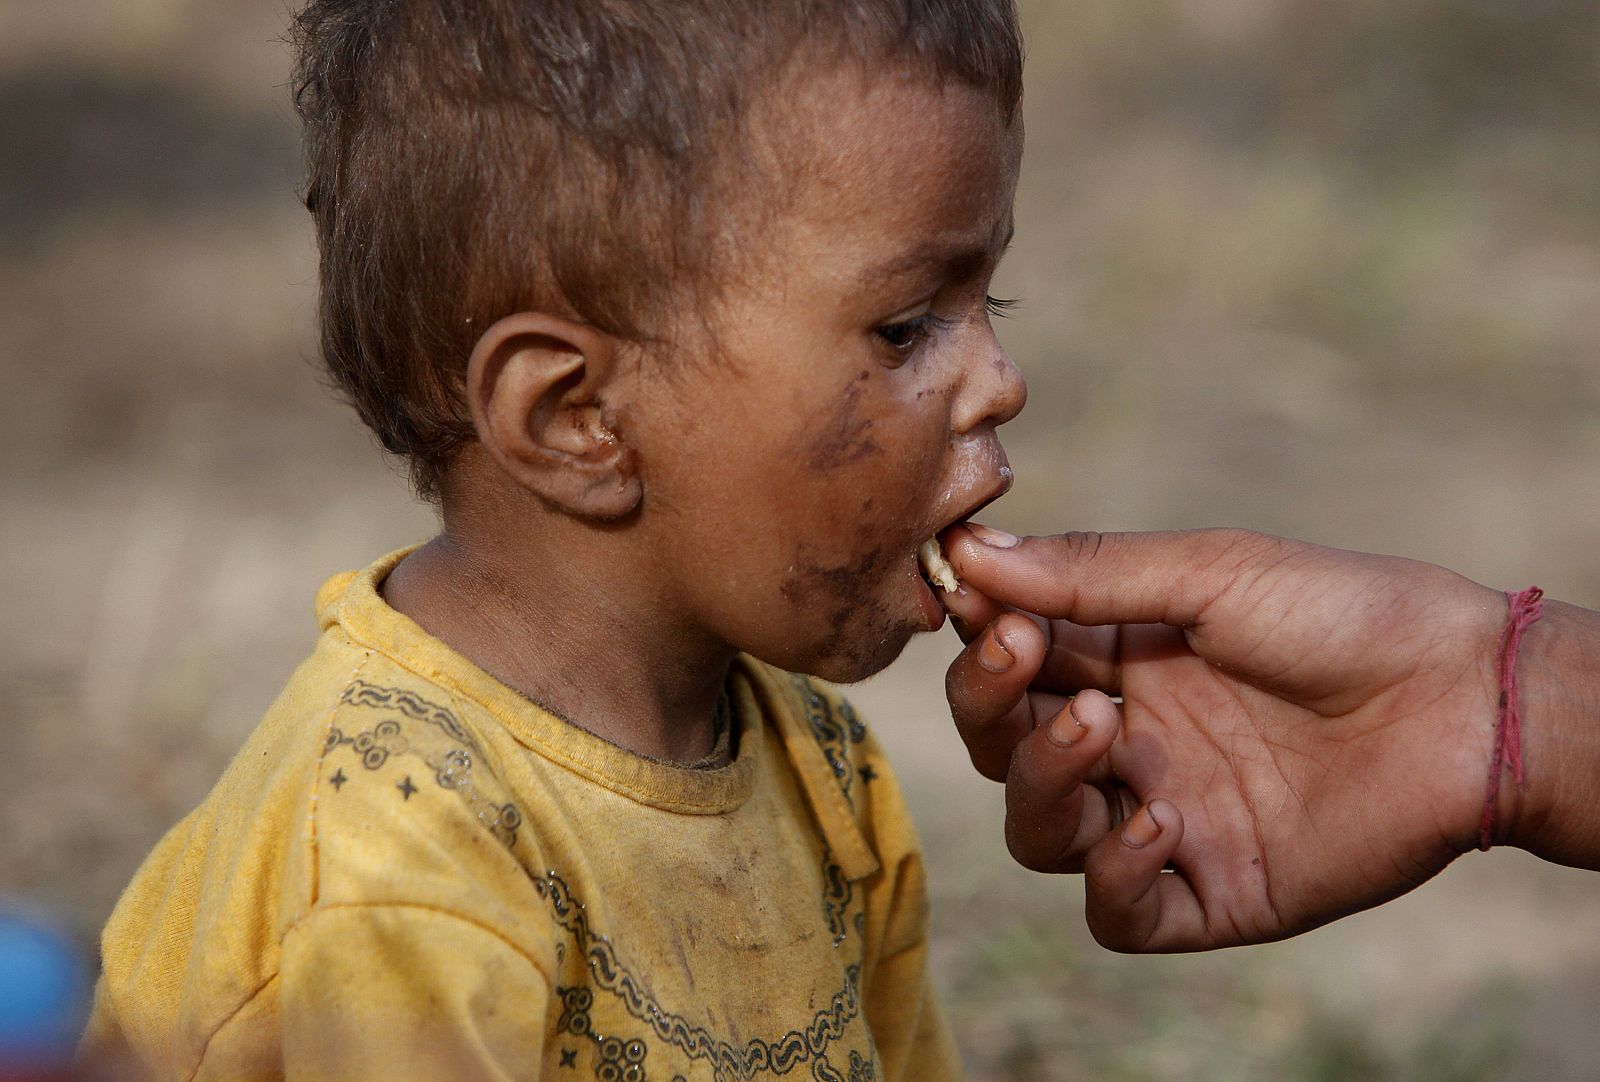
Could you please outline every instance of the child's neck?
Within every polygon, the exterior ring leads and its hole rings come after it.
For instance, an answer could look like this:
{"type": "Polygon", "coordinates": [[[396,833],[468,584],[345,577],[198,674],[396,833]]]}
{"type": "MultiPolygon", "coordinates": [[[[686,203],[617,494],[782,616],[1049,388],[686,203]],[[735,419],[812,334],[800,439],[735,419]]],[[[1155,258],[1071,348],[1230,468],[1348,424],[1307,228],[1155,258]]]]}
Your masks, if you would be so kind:
{"type": "Polygon", "coordinates": [[[667,761],[698,762],[715,746],[717,705],[735,652],[723,643],[698,642],[651,598],[644,575],[620,574],[616,554],[588,545],[562,545],[557,537],[542,533],[541,544],[495,545],[477,531],[451,531],[447,529],[404,559],[383,584],[386,602],[498,680],[569,721],[635,753],[667,761]]]}

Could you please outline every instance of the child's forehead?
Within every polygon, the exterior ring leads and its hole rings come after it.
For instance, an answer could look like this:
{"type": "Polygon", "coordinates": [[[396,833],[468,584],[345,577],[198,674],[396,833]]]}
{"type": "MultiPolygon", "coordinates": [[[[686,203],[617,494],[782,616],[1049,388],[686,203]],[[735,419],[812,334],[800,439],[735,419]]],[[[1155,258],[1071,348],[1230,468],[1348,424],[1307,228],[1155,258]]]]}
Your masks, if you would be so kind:
{"type": "Polygon", "coordinates": [[[829,232],[854,247],[875,249],[877,259],[916,261],[906,247],[965,250],[977,243],[988,247],[1009,230],[1011,200],[1021,153],[1021,123],[1005,119],[990,93],[961,83],[893,70],[866,71],[846,66],[808,74],[756,121],[756,142],[763,143],[772,185],[766,195],[801,238],[829,232]]]}
{"type": "Polygon", "coordinates": [[[852,59],[820,65],[795,65],[752,105],[753,130],[779,148],[807,150],[822,155],[870,152],[877,156],[902,154],[915,147],[879,144],[885,128],[901,127],[908,137],[925,140],[936,133],[949,140],[967,140],[995,125],[1020,128],[1020,121],[1008,118],[990,90],[929,73],[907,63],[870,66],[852,59]]]}

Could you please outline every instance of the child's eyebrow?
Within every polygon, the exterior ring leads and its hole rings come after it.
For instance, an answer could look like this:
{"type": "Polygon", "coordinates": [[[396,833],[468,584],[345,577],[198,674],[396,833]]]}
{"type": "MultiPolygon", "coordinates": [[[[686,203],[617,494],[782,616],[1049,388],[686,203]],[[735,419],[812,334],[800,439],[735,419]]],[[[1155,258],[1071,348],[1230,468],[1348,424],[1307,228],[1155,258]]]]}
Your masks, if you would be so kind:
{"type": "Polygon", "coordinates": [[[1009,247],[1015,235],[1014,219],[1008,218],[1003,239],[996,246],[993,236],[985,237],[970,235],[953,238],[943,238],[924,243],[909,251],[868,269],[861,275],[862,285],[904,277],[934,268],[962,273],[977,269],[999,259],[1009,247]]]}

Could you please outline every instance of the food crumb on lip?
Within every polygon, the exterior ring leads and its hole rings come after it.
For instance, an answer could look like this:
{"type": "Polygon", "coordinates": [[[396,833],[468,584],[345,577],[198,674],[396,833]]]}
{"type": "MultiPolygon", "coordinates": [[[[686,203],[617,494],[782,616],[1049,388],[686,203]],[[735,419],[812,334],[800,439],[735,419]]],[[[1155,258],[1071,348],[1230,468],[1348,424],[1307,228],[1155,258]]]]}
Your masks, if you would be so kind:
{"type": "Polygon", "coordinates": [[[918,549],[918,556],[923,570],[929,580],[948,592],[956,591],[958,584],[953,567],[945,557],[938,539],[934,537],[922,542],[918,549]]]}

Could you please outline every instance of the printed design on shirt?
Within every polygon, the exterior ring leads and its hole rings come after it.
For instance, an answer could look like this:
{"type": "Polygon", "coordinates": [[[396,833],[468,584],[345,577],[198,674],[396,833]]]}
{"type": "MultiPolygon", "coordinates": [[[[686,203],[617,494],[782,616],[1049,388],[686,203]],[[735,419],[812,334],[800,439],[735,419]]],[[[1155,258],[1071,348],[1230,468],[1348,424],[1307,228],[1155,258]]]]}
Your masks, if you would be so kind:
{"type": "MultiPolygon", "coordinates": [[[[523,815],[511,801],[495,802],[479,782],[473,765],[483,758],[482,748],[449,710],[404,689],[379,686],[356,680],[341,694],[341,705],[394,713],[358,733],[348,734],[336,726],[330,727],[324,753],[344,745],[351,748],[368,771],[380,770],[391,758],[410,756],[421,760],[429,769],[439,787],[456,792],[480,823],[508,849],[514,846],[523,815]]],[[[396,788],[407,803],[416,789],[409,774],[396,788]]],[[[348,779],[341,768],[330,781],[338,791],[348,779]]]]}
{"type": "Polygon", "coordinates": [[[811,1073],[815,1082],[875,1082],[875,1069],[870,1058],[864,1057],[857,1051],[851,1050],[849,1054],[849,1065],[845,1074],[833,1067],[826,1055],[819,1055],[811,1063],[811,1073]]]}
{"type": "MultiPolygon", "coordinates": [[[[804,709],[806,719],[845,795],[853,808],[856,800],[852,789],[857,773],[848,752],[848,745],[861,743],[866,737],[866,727],[852,706],[845,700],[834,702],[822,695],[807,677],[791,674],[791,681],[804,709]]],[[[864,766],[860,772],[863,781],[870,781],[873,776],[864,766]]]]}
{"type": "MultiPolygon", "coordinates": [[[[547,901],[558,924],[571,936],[587,962],[595,987],[618,997],[629,1016],[647,1025],[653,1037],[681,1050],[691,1059],[709,1062],[716,1082],[745,1082],[763,1073],[787,1074],[800,1065],[809,1065],[817,1082],[853,1082],[828,1065],[826,1052],[859,1014],[860,964],[846,966],[844,985],[803,1029],[794,1029],[771,1041],[757,1037],[740,1048],[712,1034],[709,1030],[661,1007],[640,980],[621,962],[609,937],[591,930],[583,904],[575,899],[566,881],[552,869],[532,882],[538,894],[547,901]]],[[[645,1082],[648,1045],[615,1035],[596,1035],[591,1015],[595,994],[590,987],[557,987],[563,1010],[556,1029],[593,1040],[599,1053],[595,1066],[596,1077],[606,1082],[645,1082]]],[[[850,1063],[864,1063],[870,1072],[871,1061],[855,1053],[850,1063]]]]}
{"type": "MultiPolygon", "coordinates": [[[[594,994],[591,988],[557,986],[556,993],[562,1004],[562,1012],[557,1023],[557,1032],[589,1039],[595,1047],[594,1074],[601,1082],[650,1082],[645,1062],[649,1049],[643,1040],[636,1038],[625,1040],[616,1036],[605,1036],[595,1032],[590,1014],[594,994]]],[[[568,1051],[561,1052],[564,1065],[569,1065],[568,1051]]]]}
{"type": "Polygon", "coordinates": [[[849,1064],[846,1074],[842,1074],[831,1065],[825,1056],[820,1057],[813,1063],[812,1074],[816,1082],[875,1082],[875,1069],[870,1058],[862,1056],[859,1052],[852,1050],[849,1055],[849,1064]]]}
{"type": "MultiPolygon", "coordinates": [[[[847,914],[854,892],[853,883],[844,874],[842,869],[833,859],[831,851],[825,848],[823,855],[823,912],[832,940],[832,946],[839,947],[847,936],[849,928],[847,914]]],[[[855,920],[856,931],[860,932],[864,921],[864,912],[857,912],[855,920]]]]}

